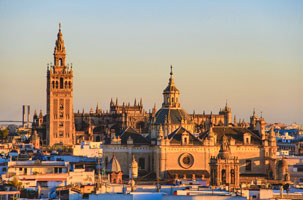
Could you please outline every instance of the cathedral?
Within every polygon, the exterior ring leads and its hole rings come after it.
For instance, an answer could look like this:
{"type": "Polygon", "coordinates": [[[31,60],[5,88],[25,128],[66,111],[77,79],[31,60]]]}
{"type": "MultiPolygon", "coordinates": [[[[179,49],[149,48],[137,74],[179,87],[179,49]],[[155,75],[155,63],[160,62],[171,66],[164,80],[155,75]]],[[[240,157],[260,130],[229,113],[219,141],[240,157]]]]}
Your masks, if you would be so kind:
{"type": "Polygon", "coordinates": [[[133,104],[111,99],[109,105],[109,111],[102,111],[97,103],[96,109],[90,109],[89,113],[73,111],[73,68],[66,63],[66,53],[60,25],[54,51],[54,65],[47,66],[47,112],[44,116],[40,110],[39,117],[35,111],[32,127],[35,137],[39,139],[42,146],[51,146],[57,144],[63,144],[69,146],[85,141],[92,141],[103,142],[103,162],[106,167],[114,155],[119,164],[124,176],[129,176],[129,167],[135,158],[138,163],[138,177],[149,177],[153,179],[173,180],[182,179],[199,179],[207,181],[213,185],[229,185],[237,188],[241,182],[249,182],[257,177],[263,180],[281,180],[287,175],[287,171],[280,170],[282,160],[276,158],[277,147],[275,134],[273,130],[269,133],[265,132],[265,120],[253,113],[248,123],[241,121],[237,122],[235,117],[232,122],[232,112],[228,104],[216,114],[195,113],[189,114],[182,108],[180,100],[181,93],[175,83],[172,66],[169,75],[168,85],[162,91],[163,99],[161,108],[157,110],[156,105],[149,111],[144,110],[142,98],[138,101],[135,99],[133,104]]]}

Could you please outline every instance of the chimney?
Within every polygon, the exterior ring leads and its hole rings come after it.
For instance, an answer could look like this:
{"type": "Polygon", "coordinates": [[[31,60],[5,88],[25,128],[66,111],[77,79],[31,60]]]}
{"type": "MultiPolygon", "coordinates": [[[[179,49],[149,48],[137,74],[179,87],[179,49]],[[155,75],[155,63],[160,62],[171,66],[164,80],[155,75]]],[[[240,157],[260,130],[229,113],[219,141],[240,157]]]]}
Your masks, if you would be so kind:
{"type": "Polygon", "coordinates": [[[25,122],[25,105],[23,105],[22,108],[22,125],[24,128],[25,122]]]}
{"type": "Polygon", "coordinates": [[[28,110],[27,117],[27,125],[29,129],[30,126],[30,105],[27,105],[28,110]]]}

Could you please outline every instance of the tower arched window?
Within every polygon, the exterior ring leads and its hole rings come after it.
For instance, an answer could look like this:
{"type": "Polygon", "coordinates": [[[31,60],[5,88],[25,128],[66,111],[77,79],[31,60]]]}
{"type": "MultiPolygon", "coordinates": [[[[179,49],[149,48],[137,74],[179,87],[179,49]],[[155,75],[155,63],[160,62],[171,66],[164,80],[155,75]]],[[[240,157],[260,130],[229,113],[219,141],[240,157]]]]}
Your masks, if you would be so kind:
{"type": "Polygon", "coordinates": [[[58,81],[56,81],[56,88],[58,88],[58,81]]]}
{"type": "Polygon", "coordinates": [[[52,88],[55,88],[55,81],[52,81],[52,88]]]}
{"type": "Polygon", "coordinates": [[[62,66],[62,58],[59,58],[59,66],[62,66]]]}
{"type": "Polygon", "coordinates": [[[69,81],[69,88],[71,88],[71,81],[69,81]]]}
{"type": "Polygon", "coordinates": [[[65,81],[65,88],[67,88],[67,81],[65,81]]]}
{"type": "Polygon", "coordinates": [[[235,184],[235,170],[233,169],[232,168],[230,172],[231,180],[231,184],[235,184]]]}
{"type": "Polygon", "coordinates": [[[64,83],[64,79],[62,78],[60,78],[60,89],[63,89],[64,83]]]}

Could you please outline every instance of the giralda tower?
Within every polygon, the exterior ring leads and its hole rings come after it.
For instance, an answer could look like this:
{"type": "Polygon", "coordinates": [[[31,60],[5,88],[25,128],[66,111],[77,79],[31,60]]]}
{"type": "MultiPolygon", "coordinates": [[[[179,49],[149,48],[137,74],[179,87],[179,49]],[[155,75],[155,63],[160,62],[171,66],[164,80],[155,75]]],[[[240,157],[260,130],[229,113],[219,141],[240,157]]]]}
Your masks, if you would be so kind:
{"type": "Polygon", "coordinates": [[[73,74],[72,65],[70,68],[66,64],[66,55],[62,32],[61,31],[61,24],[59,24],[59,30],[54,50],[54,65],[47,68],[47,128],[46,133],[47,145],[51,146],[55,144],[60,143],[67,145],[74,144],[75,140],[75,127],[74,123],[73,100],[73,74]]]}

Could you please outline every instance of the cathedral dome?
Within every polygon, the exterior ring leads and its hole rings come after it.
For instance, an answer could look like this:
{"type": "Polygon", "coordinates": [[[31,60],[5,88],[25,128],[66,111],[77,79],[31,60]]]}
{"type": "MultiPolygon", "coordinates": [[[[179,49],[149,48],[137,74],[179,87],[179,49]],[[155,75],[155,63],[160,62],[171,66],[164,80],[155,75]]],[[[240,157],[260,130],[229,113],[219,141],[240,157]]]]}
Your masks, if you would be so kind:
{"type": "Polygon", "coordinates": [[[155,118],[155,124],[164,124],[167,122],[171,124],[175,124],[188,123],[188,124],[192,123],[190,116],[187,114],[185,110],[181,108],[179,109],[162,108],[156,113],[155,118]]]}
{"type": "Polygon", "coordinates": [[[121,172],[121,168],[119,162],[116,158],[115,154],[113,154],[113,157],[110,161],[107,166],[107,172],[113,172],[117,173],[121,172]]]}

